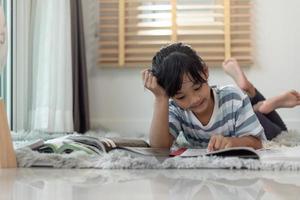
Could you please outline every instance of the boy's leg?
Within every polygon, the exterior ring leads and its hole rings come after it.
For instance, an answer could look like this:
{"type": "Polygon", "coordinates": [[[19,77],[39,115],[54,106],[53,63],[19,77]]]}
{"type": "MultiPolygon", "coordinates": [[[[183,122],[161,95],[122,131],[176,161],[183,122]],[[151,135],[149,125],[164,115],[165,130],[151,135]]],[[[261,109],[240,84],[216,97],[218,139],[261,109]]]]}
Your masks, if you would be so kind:
{"type": "MultiPolygon", "coordinates": [[[[280,108],[292,108],[300,105],[300,93],[294,90],[293,90],[286,92],[274,97],[259,102],[255,105],[254,106],[254,110],[259,112],[263,114],[269,118],[272,121],[278,125],[281,129],[285,131],[287,129],[282,120],[279,116],[275,109],[280,108]]],[[[262,96],[257,90],[257,94],[262,96]]]]}
{"type": "Polygon", "coordinates": [[[269,119],[268,117],[263,114],[259,112],[255,112],[256,115],[258,119],[262,126],[263,126],[266,137],[269,140],[271,140],[281,133],[282,129],[281,127],[280,127],[269,119]]]}
{"type": "Polygon", "coordinates": [[[251,103],[253,106],[260,102],[264,101],[265,100],[267,99],[255,88],[255,95],[253,97],[249,97],[251,101],[251,103]]]}
{"type": "Polygon", "coordinates": [[[294,90],[290,90],[292,91],[288,91],[281,94],[258,103],[256,106],[256,109],[260,112],[266,114],[267,114],[276,109],[281,108],[292,108],[300,105],[300,93],[294,90]]]}
{"type": "Polygon", "coordinates": [[[226,73],[231,77],[232,77],[240,89],[241,89],[248,94],[249,97],[254,97],[255,95],[255,88],[250,81],[249,81],[235,58],[231,58],[223,62],[222,66],[225,72],[226,73]]]}
{"type": "MultiPolygon", "coordinates": [[[[234,79],[236,83],[241,89],[247,93],[250,98],[252,105],[256,105],[257,103],[262,102],[266,99],[265,98],[252,84],[247,78],[246,76],[240,67],[236,59],[232,58],[224,62],[223,63],[223,68],[226,73],[234,79]]],[[[265,114],[266,117],[277,126],[279,126],[281,130],[287,130],[287,129],[283,121],[279,115],[274,109],[273,111],[267,114],[265,114]]],[[[268,130],[269,128],[270,130],[269,126],[272,124],[268,124],[268,130]]],[[[261,122],[265,122],[265,120],[261,120],[261,122]]],[[[276,130],[276,128],[273,129],[276,130]]]]}
{"type": "Polygon", "coordinates": [[[267,114],[263,113],[258,110],[258,108],[255,108],[258,103],[259,105],[259,102],[264,102],[262,101],[266,100],[264,96],[256,89],[255,90],[255,96],[251,98],[250,98],[252,106],[254,106],[254,111],[258,112],[264,115],[271,121],[281,128],[282,131],[286,131],[287,129],[286,125],[285,124],[278,113],[274,110],[267,114]]]}

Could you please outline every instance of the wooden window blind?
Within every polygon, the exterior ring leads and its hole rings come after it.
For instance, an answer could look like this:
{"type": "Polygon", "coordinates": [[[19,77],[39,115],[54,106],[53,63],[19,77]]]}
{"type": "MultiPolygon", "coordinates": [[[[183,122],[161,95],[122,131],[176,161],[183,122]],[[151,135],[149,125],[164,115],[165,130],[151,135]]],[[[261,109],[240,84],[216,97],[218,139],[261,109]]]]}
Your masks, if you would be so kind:
{"type": "Polygon", "coordinates": [[[157,0],[153,1],[145,0],[99,0],[100,8],[100,19],[99,60],[100,66],[105,67],[144,67],[149,65],[155,52],[159,50],[162,46],[172,42],[183,42],[191,45],[208,64],[213,65],[220,65],[227,58],[232,56],[237,58],[242,63],[249,64],[252,62],[251,49],[251,0],[157,0]]]}

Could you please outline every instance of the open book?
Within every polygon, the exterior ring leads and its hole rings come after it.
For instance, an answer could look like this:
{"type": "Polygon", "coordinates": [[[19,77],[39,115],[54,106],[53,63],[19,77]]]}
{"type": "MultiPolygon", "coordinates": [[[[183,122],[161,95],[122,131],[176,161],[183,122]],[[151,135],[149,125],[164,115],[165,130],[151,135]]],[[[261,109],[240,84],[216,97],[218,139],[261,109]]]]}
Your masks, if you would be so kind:
{"type": "Polygon", "coordinates": [[[171,156],[190,157],[205,156],[211,156],[230,157],[248,158],[255,159],[259,159],[260,156],[259,155],[258,151],[254,150],[253,148],[247,147],[234,147],[230,148],[224,149],[208,152],[207,149],[197,149],[185,148],[181,148],[177,150],[170,153],[171,156]]]}
{"type": "Polygon", "coordinates": [[[89,146],[94,147],[102,152],[108,153],[109,151],[117,149],[120,149],[128,151],[139,154],[150,156],[161,156],[165,157],[169,155],[169,149],[165,148],[153,148],[145,141],[141,139],[137,139],[115,138],[104,138],[100,139],[93,137],[89,136],[85,136],[81,135],[83,136],[71,136],[67,138],[70,139],[78,143],[89,146]]]}
{"type": "Polygon", "coordinates": [[[27,146],[32,149],[42,153],[56,153],[60,154],[65,153],[70,153],[74,151],[83,151],[89,154],[98,154],[107,153],[111,151],[116,149],[120,149],[143,155],[150,156],[161,156],[165,157],[169,156],[169,149],[163,148],[151,148],[149,144],[145,141],[141,139],[112,138],[101,138],[83,135],[69,135],[61,137],[45,141],[46,142],[39,140],[27,146]]]}
{"type": "Polygon", "coordinates": [[[177,150],[170,153],[171,156],[187,157],[208,156],[233,157],[257,159],[258,159],[263,162],[281,162],[285,161],[300,162],[300,146],[296,146],[298,147],[290,147],[272,148],[266,149],[264,148],[256,150],[252,148],[248,147],[234,147],[215,151],[209,152],[205,149],[198,149],[182,148],[177,150]]]}

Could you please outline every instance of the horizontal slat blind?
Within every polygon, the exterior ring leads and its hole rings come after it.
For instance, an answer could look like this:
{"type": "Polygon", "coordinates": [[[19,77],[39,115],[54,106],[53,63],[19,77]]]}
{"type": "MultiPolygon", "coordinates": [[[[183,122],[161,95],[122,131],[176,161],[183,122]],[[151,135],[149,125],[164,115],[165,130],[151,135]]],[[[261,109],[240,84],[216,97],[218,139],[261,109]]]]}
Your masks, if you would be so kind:
{"type": "Polygon", "coordinates": [[[100,15],[99,13],[100,19],[100,25],[99,32],[100,34],[99,39],[100,37],[99,44],[99,57],[100,65],[103,66],[119,66],[119,53],[118,55],[119,49],[118,43],[119,37],[118,38],[119,27],[119,23],[118,19],[119,15],[119,1],[117,0],[101,0],[100,3],[100,15]]]}
{"type": "Polygon", "coordinates": [[[162,45],[171,42],[171,14],[170,9],[171,7],[170,0],[145,1],[141,0],[137,1],[133,0],[127,0],[126,3],[127,8],[126,13],[127,17],[126,22],[126,51],[125,49],[126,64],[129,66],[133,66],[141,64],[142,66],[149,65],[154,54],[162,45]]]}
{"type": "Polygon", "coordinates": [[[223,1],[214,1],[206,0],[208,1],[185,0],[177,0],[177,13],[178,35],[178,40],[190,44],[208,64],[215,63],[221,63],[225,57],[224,53],[225,49],[224,30],[224,10],[223,1]]]}
{"type": "Polygon", "coordinates": [[[252,7],[251,0],[231,0],[231,52],[231,56],[236,58],[240,61],[238,62],[248,64],[252,63],[252,57],[251,34],[251,23],[252,19],[251,8],[252,7]]]}
{"type": "Polygon", "coordinates": [[[99,60],[100,66],[105,67],[115,66],[124,67],[144,67],[149,66],[154,53],[159,50],[162,46],[172,42],[178,41],[190,44],[209,65],[220,65],[226,57],[233,56],[243,63],[251,63],[251,7],[250,0],[157,0],[153,1],[139,0],[99,0],[100,6],[100,30],[99,53],[99,60]]]}

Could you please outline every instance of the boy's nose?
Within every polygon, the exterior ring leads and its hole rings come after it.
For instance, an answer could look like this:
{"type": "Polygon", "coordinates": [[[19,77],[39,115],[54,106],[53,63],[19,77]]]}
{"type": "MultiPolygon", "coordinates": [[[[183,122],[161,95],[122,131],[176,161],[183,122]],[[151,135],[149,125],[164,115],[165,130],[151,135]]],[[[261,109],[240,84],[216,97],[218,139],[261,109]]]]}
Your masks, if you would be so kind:
{"type": "Polygon", "coordinates": [[[197,96],[194,96],[191,101],[191,105],[190,103],[191,107],[193,107],[201,102],[201,97],[197,96]]]}

